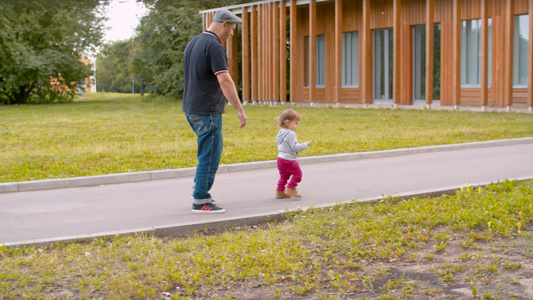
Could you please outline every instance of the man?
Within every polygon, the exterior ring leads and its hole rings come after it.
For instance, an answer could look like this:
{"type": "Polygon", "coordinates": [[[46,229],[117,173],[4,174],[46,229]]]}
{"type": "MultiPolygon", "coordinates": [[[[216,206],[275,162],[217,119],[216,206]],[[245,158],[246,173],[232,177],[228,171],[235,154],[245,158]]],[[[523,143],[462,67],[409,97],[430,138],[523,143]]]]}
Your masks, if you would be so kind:
{"type": "Polygon", "coordinates": [[[197,135],[198,152],[197,153],[198,163],[196,171],[192,209],[192,213],[225,213],[224,209],[218,206],[209,193],[214,181],[219,165],[223,148],[222,125],[222,115],[225,111],[226,99],[237,111],[241,128],[247,124],[247,117],[241,103],[234,83],[229,73],[228,60],[227,55],[222,43],[230,37],[238,24],[242,23],[241,19],[228,10],[218,10],[215,15],[212,23],[203,33],[195,37],[187,44],[184,54],[184,71],[185,77],[182,109],[191,127],[197,135]]]}

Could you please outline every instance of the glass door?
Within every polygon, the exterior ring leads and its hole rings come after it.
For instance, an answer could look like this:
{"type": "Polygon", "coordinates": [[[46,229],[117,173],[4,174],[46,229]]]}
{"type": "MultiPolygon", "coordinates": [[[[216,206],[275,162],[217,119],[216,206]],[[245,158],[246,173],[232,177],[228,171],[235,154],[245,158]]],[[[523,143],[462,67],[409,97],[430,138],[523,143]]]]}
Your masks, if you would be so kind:
{"type": "Polygon", "coordinates": [[[426,54],[426,25],[421,25],[419,26],[414,26],[413,29],[413,100],[415,103],[424,101],[426,98],[426,54]]]}
{"type": "Polygon", "coordinates": [[[374,102],[392,102],[393,88],[393,33],[392,29],[373,30],[374,66],[373,68],[374,72],[374,102]]]}
{"type": "MultiPolygon", "coordinates": [[[[425,102],[426,98],[426,25],[413,26],[413,102],[425,102]]],[[[440,35],[440,24],[434,24],[434,30],[433,77],[433,102],[439,101],[440,97],[440,35]]]]}

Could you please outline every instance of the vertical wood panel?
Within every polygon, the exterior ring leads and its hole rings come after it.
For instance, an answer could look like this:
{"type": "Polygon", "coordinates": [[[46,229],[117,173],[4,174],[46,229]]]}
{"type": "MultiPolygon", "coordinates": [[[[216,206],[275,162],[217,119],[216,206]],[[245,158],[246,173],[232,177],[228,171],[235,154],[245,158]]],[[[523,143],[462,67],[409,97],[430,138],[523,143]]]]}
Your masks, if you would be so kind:
{"type": "Polygon", "coordinates": [[[370,27],[370,20],[371,0],[363,0],[363,7],[362,12],[363,18],[361,34],[362,37],[361,42],[362,46],[361,47],[361,66],[362,72],[360,77],[361,85],[361,94],[362,102],[366,104],[373,102],[373,95],[372,86],[373,82],[372,75],[372,70],[373,66],[372,61],[373,60],[372,53],[372,33],[370,27]]]}
{"type": "Polygon", "coordinates": [[[228,41],[231,41],[232,48],[231,49],[231,56],[232,58],[231,69],[230,73],[236,85],[238,86],[239,80],[238,58],[239,53],[238,49],[239,35],[239,29],[237,26],[234,30],[233,35],[229,37],[228,41]]]}
{"type": "Polygon", "coordinates": [[[493,39],[492,48],[492,80],[489,103],[490,106],[500,106],[500,102],[503,97],[503,81],[502,79],[504,75],[503,68],[503,54],[504,50],[503,43],[499,43],[496,41],[504,41],[505,37],[505,30],[503,30],[505,23],[504,19],[505,17],[505,13],[501,11],[504,9],[502,1],[492,1],[491,5],[493,13],[492,16],[492,41],[493,39]]]}
{"type": "Polygon", "coordinates": [[[267,61],[268,50],[268,45],[267,34],[268,36],[267,20],[266,22],[267,16],[268,8],[266,3],[261,5],[262,9],[261,10],[261,24],[262,32],[261,36],[262,42],[262,46],[260,47],[261,55],[261,71],[262,75],[261,82],[262,87],[261,92],[261,101],[267,101],[268,79],[268,66],[267,61]]]}
{"type": "Polygon", "coordinates": [[[270,80],[269,79],[269,68],[268,59],[270,52],[268,50],[270,45],[268,37],[269,33],[269,28],[268,26],[269,22],[268,15],[269,11],[267,2],[263,6],[262,22],[263,32],[262,39],[263,37],[262,56],[262,62],[263,84],[262,97],[262,101],[268,101],[268,92],[270,80]]]}
{"type": "Polygon", "coordinates": [[[264,70],[263,52],[264,46],[264,16],[263,18],[264,12],[264,8],[263,4],[257,5],[258,25],[258,45],[257,49],[258,57],[258,101],[264,101],[264,70]]]}
{"type": "Polygon", "coordinates": [[[295,95],[298,87],[296,86],[297,70],[296,55],[298,50],[297,47],[297,11],[296,0],[290,0],[290,29],[290,62],[289,66],[290,72],[289,78],[290,82],[290,102],[296,102],[301,99],[295,95]]]}
{"type": "Polygon", "coordinates": [[[242,97],[244,101],[250,101],[250,43],[249,32],[250,32],[248,8],[243,6],[242,13],[242,48],[242,97]]]}
{"type": "MultiPolygon", "coordinates": [[[[400,98],[394,103],[401,104],[412,104],[413,97],[413,29],[409,21],[411,12],[416,12],[416,14],[423,13],[425,6],[420,11],[416,9],[412,11],[410,5],[416,5],[415,8],[420,8],[419,0],[415,0],[414,2],[409,2],[402,0],[398,14],[400,19],[398,41],[397,41],[399,49],[394,49],[394,51],[399,53],[400,56],[397,64],[399,72],[396,85],[397,93],[394,98],[400,98]]],[[[394,35],[398,34],[395,29],[394,35]]]]}
{"type": "Polygon", "coordinates": [[[484,107],[488,105],[488,6],[488,0],[480,0],[481,4],[481,20],[482,24],[481,33],[482,34],[481,39],[481,76],[480,80],[481,86],[480,95],[481,99],[481,105],[484,107]]]}
{"type": "Polygon", "coordinates": [[[236,85],[239,85],[240,77],[239,79],[240,74],[239,69],[239,44],[240,32],[239,34],[240,29],[238,25],[234,30],[232,38],[233,50],[232,56],[233,58],[233,63],[234,77],[232,77],[236,85]]]}
{"type": "Polygon", "coordinates": [[[309,74],[310,74],[309,79],[309,102],[315,102],[316,84],[316,26],[317,28],[316,21],[316,0],[310,0],[309,7],[309,63],[310,67],[309,74]]]}
{"type": "Polygon", "coordinates": [[[260,18],[260,27],[261,33],[259,37],[261,41],[261,45],[259,48],[261,65],[260,66],[260,75],[261,73],[260,84],[261,87],[260,92],[260,101],[267,101],[268,77],[268,71],[267,66],[266,55],[268,55],[268,49],[267,51],[268,43],[267,38],[268,31],[266,25],[267,24],[266,19],[266,14],[268,9],[266,2],[260,5],[261,9],[260,18]]]}
{"type": "Polygon", "coordinates": [[[508,2],[505,3],[506,7],[505,12],[506,13],[505,20],[505,28],[506,32],[505,39],[504,63],[505,70],[504,71],[505,75],[504,79],[504,106],[510,106],[512,102],[513,66],[513,39],[514,29],[513,6],[513,0],[505,0],[508,2]]]}
{"type": "Polygon", "coordinates": [[[341,101],[342,79],[342,25],[343,13],[342,0],[335,0],[335,62],[335,79],[334,86],[335,84],[334,95],[335,103],[339,103],[341,101]]]}
{"type": "Polygon", "coordinates": [[[394,20],[393,29],[393,79],[393,93],[392,97],[393,99],[393,103],[397,104],[401,103],[401,99],[400,92],[401,94],[400,83],[400,75],[402,70],[401,66],[401,62],[402,48],[400,42],[400,38],[402,34],[401,23],[401,11],[402,9],[401,0],[393,0],[393,22],[394,20]]]}
{"type": "Polygon", "coordinates": [[[251,6],[250,10],[251,26],[251,33],[250,31],[251,39],[251,49],[250,53],[251,59],[251,67],[250,65],[251,73],[251,101],[258,101],[258,54],[257,50],[258,40],[257,36],[258,32],[258,27],[256,6],[251,6]]]}
{"type": "Polygon", "coordinates": [[[453,78],[452,89],[452,93],[453,105],[460,105],[460,72],[461,48],[460,44],[461,40],[460,36],[461,26],[461,0],[453,0],[453,43],[453,58],[452,65],[453,63],[452,74],[453,78]]]}
{"type": "Polygon", "coordinates": [[[280,60],[279,67],[280,65],[279,81],[280,87],[279,94],[280,92],[279,98],[281,102],[286,102],[287,98],[287,70],[286,47],[286,39],[287,25],[286,16],[287,18],[286,1],[282,1],[280,4],[280,29],[279,33],[280,43],[279,48],[280,52],[279,57],[280,55],[280,60]]]}
{"type": "Polygon", "coordinates": [[[279,79],[280,69],[280,33],[279,35],[280,29],[280,17],[279,2],[275,2],[273,5],[273,16],[272,21],[274,29],[272,33],[273,39],[274,39],[272,53],[274,57],[273,62],[273,70],[272,74],[273,86],[272,95],[274,101],[280,101],[280,83],[279,79]]]}
{"type": "Polygon", "coordinates": [[[426,0],[426,58],[426,104],[430,105],[433,101],[433,93],[434,83],[433,85],[434,77],[434,39],[434,0],[426,0]]]}
{"type": "Polygon", "coordinates": [[[268,95],[269,93],[268,101],[275,101],[276,99],[274,94],[275,84],[277,75],[274,61],[275,62],[277,55],[278,51],[275,47],[276,26],[274,25],[278,23],[274,21],[275,17],[275,11],[276,11],[275,7],[276,3],[272,2],[269,5],[269,14],[268,18],[269,22],[267,25],[269,29],[269,51],[268,55],[269,63],[269,90],[268,95]]]}
{"type": "Polygon", "coordinates": [[[234,62],[235,60],[233,56],[234,53],[233,48],[234,43],[233,42],[233,37],[230,35],[226,41],[226,54],[228,58],[228,63],[229,73],[233,80],[237,83],[234,78],[234,62]]]}
{"type": "Polygon", "coordinates": [[[307,45],[304,37],[309,35],[309,11],[308,7],[303,7],[298,9],[298,25],[297,48],[299,51],[297,57],[297,70],[298,74],[297,81],[297,94],[301,101],[304,102],[308,100],[308,89],[302,88],[307,85],[308,77],[308,56],[307,45]],[[307,91],[305,95],[304,96],[304,91],[307,91]]]}
{"type": "Polygon", "coordinates": [[[272,58],[271,54],[272,46],[272,40],[271,36],[272,32],[271,23],[271,9],[272,3],[265,3],[265,13],[263,26],[265,27],[264,61],[265,71],[265,92],[264,101],[271,101],[272,99],[271,95],[272,81],[271,75],[272,73],[272,66],[271,62],[272,58]]]}

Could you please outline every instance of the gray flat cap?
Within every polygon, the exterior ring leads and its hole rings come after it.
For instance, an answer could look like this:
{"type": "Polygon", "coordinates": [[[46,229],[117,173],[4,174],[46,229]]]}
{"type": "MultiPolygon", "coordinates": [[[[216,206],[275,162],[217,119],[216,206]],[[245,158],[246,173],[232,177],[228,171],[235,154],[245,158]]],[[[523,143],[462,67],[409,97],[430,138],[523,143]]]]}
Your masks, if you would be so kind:
{"type": "Polygon", "coordinates": [[[215,22],[223,23],[224,22],[236,24],[240,24],[242,23],[242,19],[238,17],[233,13],[228,10],[224,9],[222,9],[217,11],[213,19],[214,23],[215,22]]]}

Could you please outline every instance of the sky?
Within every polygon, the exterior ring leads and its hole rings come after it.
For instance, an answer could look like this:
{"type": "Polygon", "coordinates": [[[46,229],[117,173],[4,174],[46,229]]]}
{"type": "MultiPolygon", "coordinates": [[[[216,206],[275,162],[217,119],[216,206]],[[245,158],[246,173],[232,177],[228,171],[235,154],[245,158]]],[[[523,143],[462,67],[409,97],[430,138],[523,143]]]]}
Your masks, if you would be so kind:
{"type": "Polygon", "coordinates": [[[106,23],[106,27],[109,27],[105,34],[105,42],[110,41],[124,40],[133,37],[134,31],[140,20],[148,11],[143,3],[136,3],[136,0],[112,0],[106,10],[106,17],[109,19],[106,23]]]}

